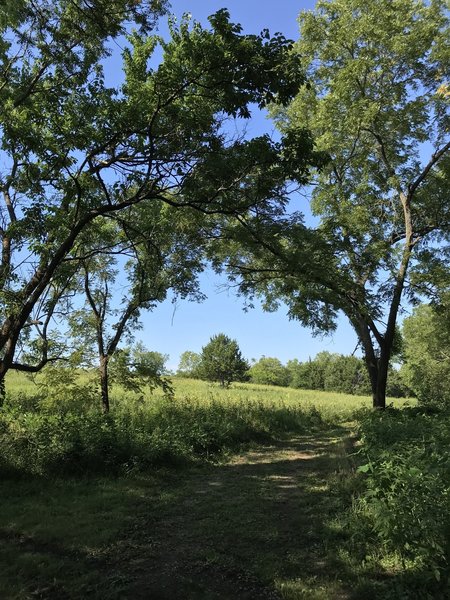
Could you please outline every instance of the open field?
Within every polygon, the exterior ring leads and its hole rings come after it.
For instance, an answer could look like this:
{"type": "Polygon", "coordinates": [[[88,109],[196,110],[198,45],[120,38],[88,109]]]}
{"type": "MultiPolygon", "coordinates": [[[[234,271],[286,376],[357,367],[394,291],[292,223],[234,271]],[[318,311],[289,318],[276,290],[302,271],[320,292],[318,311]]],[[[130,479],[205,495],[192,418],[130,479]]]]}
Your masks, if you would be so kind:
{"type": "MultiPolygon", "coordinates": [[[[351,418],[355,410],[372,407],[372,400],[367,396],[358,396],[346,394],[316,391],[246,383],[234,383],[228,388],[221,388],[218,384],[192,379],[172,377],[176,398],[193,399],[208,404],[215,400],[229,404],[234,404],[242,402],[261,402],[265,404],[282,403],[289,406],[316,407],[322,414],[333,420],[351,418]]],[[[7,380],[7,389],[13,394],[21,392],[28,394],[35,394],[39,388],[34,381],[41,382],[39,376],[33,378],[21,373],[9,372],[7,380]]],[[[136,395],[131,393],[127,393],[117,386],[112,386],[112,409],[121,405],[128,400],[132,402],[136,395]]],[[[388,398],[387,403],[395,407],[400,408],[406,405],[415,405],[415,399],[395,398],[388,398]]],[[[146,396],[148,402],[161,397],[162,392],[157,388],[153,393],[146,396]]]]}

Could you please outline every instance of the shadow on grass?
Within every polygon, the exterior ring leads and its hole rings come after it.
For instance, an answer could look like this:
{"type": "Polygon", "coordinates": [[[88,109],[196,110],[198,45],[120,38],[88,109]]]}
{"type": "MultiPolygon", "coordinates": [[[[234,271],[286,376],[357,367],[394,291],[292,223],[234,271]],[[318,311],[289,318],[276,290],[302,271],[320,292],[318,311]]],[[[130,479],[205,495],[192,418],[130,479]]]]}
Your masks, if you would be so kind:
{"type": "Polygon", "coordinates": [[[381,570],[362,581],[361,575],[340,553],[350,533],[332,528],[332,517],[347,508],[351,498],[342,493],[342,482],[352,474],[345,448],[350,444],[348,430],[341,428],[277,442],[238,455],[227,464],[175,470],[160,470],[146,476],[113,479],[3,482],[0,515],[1,599],[16,598],[78,599],[85,598],[149,600],[214,599],[344,599],[395,598],[389,591],[397,588],[394,579],[381,570]]]}

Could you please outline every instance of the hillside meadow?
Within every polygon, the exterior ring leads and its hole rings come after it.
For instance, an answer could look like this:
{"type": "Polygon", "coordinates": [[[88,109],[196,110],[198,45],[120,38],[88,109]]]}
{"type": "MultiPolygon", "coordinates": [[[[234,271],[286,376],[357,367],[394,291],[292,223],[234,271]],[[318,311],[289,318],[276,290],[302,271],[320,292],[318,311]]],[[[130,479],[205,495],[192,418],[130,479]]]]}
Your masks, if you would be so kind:
{"type": "Polygon", "coordinates": [[[102,415],[95,378],[61,369],[34,378],[12,373],[7,382],[7,398],[0,419],[2,441],[0,459],[4,472],[59,475],[140,471],[154,465],[170,465],[207,460],[220,460],[230,452],[238,450],[242,445],[265,441],[295,432],[307,432],[351,419],[354,412],[370,405],[368,398],[238,383],[226,388],[196,380],[173,378],[173,395],[164,395],[160,388],[152,391],[144,388],[140,394],[115,386],[111,389],[111,413],[102,415]]]}
{"type": "MultiPolygon", "coordinates": [[[[246,383],[233,383],[227,388],[222,388],[219,384],[174,376],[170,377],[175,393],[175,401],[188,399],[207,405],[216,402],[234,405],[244,402],[258,402],[268,406],[276,404],[299,408],[307,408],[316,407],[324,417],[338,420],[351,418],[355,411],[372,407],[372,399],[368,396],[359,396],[347,394],[246,383]]],[[[16,372],[8,372],[6,385],[8,391],[14,398],[18,395],[29,396],[43,395],[47,384],[40,375],[32,376],[16,372]]],[[[111,398],[112,410],[134,405],[142,395],[149,404],[157,402],[163,395],[161,389],[144,390],[144,394],[131,393],[116,385],[111,386],[111,398]]],[[[96,377],[83,374],[77,378],[77,383],[90,391],[90,396],[86,400],[86,407],[95,408],[95,397],[91,390],[96,388],[97,382],[96,377]]],[[[387,405],[399,408],[416,405],[416,401],[411,398],[387,398],[387,405]]],[[[63,381],[61,389],[67,391],[63,381]]],[[[100,410],[100,397],[97,404],[100,410]]],[[[55,409],[58,404],[55,398],[55,409]]],[[[61,397],[61,403],[66,401],[61,397]]]]}

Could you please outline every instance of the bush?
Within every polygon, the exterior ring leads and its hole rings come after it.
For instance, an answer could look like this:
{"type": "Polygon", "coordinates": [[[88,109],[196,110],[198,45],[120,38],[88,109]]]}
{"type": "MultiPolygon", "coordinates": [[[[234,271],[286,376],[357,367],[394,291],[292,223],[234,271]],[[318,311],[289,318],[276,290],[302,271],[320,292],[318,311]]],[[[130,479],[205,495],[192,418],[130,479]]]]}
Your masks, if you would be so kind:
{"type": "Polygon", "coordinates": [[[361,419],[361,433],[366,463],[358,470],[365,474],[366,488],[361,500],[364,509],[370,516],[373,529],[386,549],[396,552],[404,562],[408,560],[414,569],[427,573],[430,580],[438,587],[447,585],[450,554],[450,461],[447,450],[450,437],[450,415],[441,413],[429,414],[417,409],[405,409],[401,411],[389,410],[384,413],[367,413],[361,419]]]}
{"type": "Polygon", "coordinates": [[[282,386],[286,387],[289,383],[289,372],[277,358],[263,357],[259,361],[252,365],[248,372],[248,374],[252,383],[278,386],[282,386]]]}
{"type": "Polygon", "coordinates": [[[413,315],[405,320],[403,326],[405,364],[402,369],[405,378],[421,404],[440,407],[445,409],[450,407],[450,328],[449,324],[450,312],[450,304],[447,297],[447,303],[438,306],[420,305],[414,309],[413,315]]]}

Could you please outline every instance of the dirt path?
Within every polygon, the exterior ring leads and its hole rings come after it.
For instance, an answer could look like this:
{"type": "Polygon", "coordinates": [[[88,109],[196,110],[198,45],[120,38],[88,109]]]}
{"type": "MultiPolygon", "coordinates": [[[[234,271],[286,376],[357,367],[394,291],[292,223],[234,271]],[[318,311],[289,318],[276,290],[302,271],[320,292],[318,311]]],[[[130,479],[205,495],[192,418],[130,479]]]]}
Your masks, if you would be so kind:
{"type": "Polygon", "coordinates": [[[243,453],[224,465],[203,467],[169,475],[166,486],[156,499],[149,497],[146,513],[140,516],[123,549],[127,564],[117,563],[118,572],[126,574],[127,583],[123,588],[121,598],[157,600],[199,599],[214,600],[316,599],[337,600],[352,597],[347,585],[342,580],[342,568],[337,555],[340,534],[329,530],[332,517],[342,506],[342,495],[336,493],[337,483],[351,473],[347,453],[350,442],[350,429],[341,429],[291,439],[243,453]]]}

